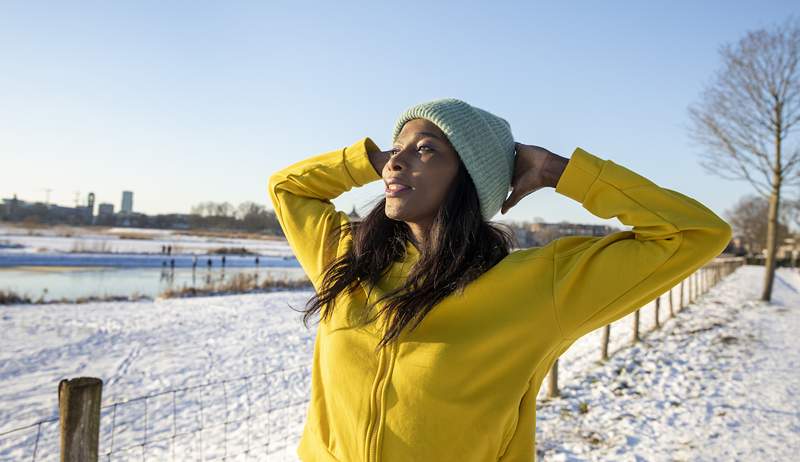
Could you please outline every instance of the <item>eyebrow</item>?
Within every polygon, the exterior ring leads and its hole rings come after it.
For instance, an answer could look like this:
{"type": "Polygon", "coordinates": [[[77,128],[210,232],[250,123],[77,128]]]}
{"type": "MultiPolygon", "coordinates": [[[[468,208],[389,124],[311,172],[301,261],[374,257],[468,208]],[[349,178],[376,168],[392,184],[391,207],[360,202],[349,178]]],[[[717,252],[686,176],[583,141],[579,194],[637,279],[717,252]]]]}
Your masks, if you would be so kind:
{"type": "Polygon", "coordinates": [[[437,134],[432,132],[422,131],[419,132],[416,132],[415,135],[426,135],[437,139],[443,142],[447,142],[437,134]]]}

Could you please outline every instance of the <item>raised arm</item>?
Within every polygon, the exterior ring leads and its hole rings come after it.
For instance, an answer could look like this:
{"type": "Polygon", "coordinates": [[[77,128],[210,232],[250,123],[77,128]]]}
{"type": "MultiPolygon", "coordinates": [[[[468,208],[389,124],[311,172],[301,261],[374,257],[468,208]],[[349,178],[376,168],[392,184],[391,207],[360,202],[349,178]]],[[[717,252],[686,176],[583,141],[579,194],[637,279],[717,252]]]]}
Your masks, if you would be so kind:
{"type": "Polygon", "coordinates": [[[581,203],[585,209],[602,218],[616,218],[633,228],[600,237],[584,236],[561,237],[548,244],[552,257],[552,290],[555,316],[564,339],[576,339],[632,312],[651,301],[721,253],[731,239],[731,226],[701,203],[676,191],[660,187],[646,178],[610,160],[601,159],[580,148],[576,148],[556,184],[556,191],[581,203]]]}
{"type": "Polygon", "coordinates": [[[380,175],[373,164],[376,152],[380,153],[380,148],[367,136],[349,146],[313,156],[295,163],[272,174],[269,179],[268,191],[278,220],[292,250],[315,288],[319,289],[322,274],[328,264],[343,252],[344,235],[336,236],[336,228],[348,222],[350,217],[344,212],[336,210],[331,200],[351,189],[379,179],[380,175]]]}

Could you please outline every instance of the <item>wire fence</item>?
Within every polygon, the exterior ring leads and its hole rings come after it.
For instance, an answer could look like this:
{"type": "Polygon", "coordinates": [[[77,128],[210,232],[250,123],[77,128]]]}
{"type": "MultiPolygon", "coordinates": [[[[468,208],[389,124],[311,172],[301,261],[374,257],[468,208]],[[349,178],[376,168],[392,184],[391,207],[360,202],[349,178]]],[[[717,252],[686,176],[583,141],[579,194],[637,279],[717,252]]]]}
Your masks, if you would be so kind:
{"type": "MultiPolygon", "coordinates": [[[[100,414],[99,460],[181,461],[242,460],[294,460],[294,450],[303,425],[310,392],[310,366],[306,365],[168,390],[102,406],[100,414]]],[[[0,433],[0,461],[59,461],[60,426],[58,416],[0,433]]]]}
{"type": "MultiPolygon", "coordinates": [[[[310,364],[168,390],[104,405],[100,409],[99,460],[160,461],[296,460],[295,449],[303,428],[310,394],[310,364]]],[[[61,432],[58,415],[29,425],[4,431],[0,435],[0,461],[59,461],[61,432]]],[[[743,259],[720,258],[699,269],[681,282],[677,311],[684,305],[684,281],[687,301],[690,305],[696,298],[744,263],[743,259]]],[[[558,394],[557,361],[551,372],[550,395],[558,394]]],[[[670,309],[672,313],[672,287],[668,290],[670,309]]],[[[607,336],[602,347],[605,355],[609,342],[607,336]]],[[[638,336],[638,312],[636,319],[638,336]]]]}

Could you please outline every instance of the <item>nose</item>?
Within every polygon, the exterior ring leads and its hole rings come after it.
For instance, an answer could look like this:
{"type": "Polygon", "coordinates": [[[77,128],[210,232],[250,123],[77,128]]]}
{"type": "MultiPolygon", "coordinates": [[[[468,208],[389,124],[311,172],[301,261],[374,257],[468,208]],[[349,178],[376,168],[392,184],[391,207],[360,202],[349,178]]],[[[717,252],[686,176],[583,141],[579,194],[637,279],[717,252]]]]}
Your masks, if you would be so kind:
{"type": "Polygon", "coordinates": [[[387,162],[387,166],[388,166],[390,170],[401,170],[407,167],[407,157],[405,154],[407,150],[400,150],[396,153],[391,153],[387,162]]]}

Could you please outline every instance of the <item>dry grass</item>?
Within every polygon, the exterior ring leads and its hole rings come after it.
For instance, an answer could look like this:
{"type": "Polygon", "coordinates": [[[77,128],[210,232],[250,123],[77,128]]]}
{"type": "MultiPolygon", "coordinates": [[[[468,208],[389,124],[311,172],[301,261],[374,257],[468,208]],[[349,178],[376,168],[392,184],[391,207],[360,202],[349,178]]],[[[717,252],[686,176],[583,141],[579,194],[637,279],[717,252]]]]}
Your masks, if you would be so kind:
{"type": "Polygon", "coordinates": [[[187,230],[175,231],[174,234],[178,235],[201,236],[210,237],[233,238],[268,240],[284,240],[284,236],[266,235],[268,234],[244,231],[214,231],[208,230],[197,229],[193,230],[187,230]]]}
{"type": "Polygon", "coordinates": [[[72,253],[111,253],[111,247],[108,241],[104,240],[97,241],[93,241],[75,240],[72,244],[72,246],[69,252],[72,253]]]}
{"type": "Polygon", "coordinates": [[[20,295],[10,290],[0,290],[0,305],[19,304],[29,304],[33,302],[29,297],[20,295]]]}
{"type": "Polygon", "coordinates": [[[221,254],[226,255],[230,254],[237,255],[257,255],[256,253],[249,250],[244,247],[220,247],[212,249],[207,252],[209,254],[221,254]]]}
{"type": "Polygon", "coordinates": [[[161,293],[159,297],[170,298],[215,295],[224,295],[246,293],[251,293],[268,292],[278,290],[309,289],[313,287],[307,278],[298,279],[276,278],[269,276],[265,277],[258,281],[255,273],[238,273],[229,279],[224,281],[213,282],[200,287],[190,287],[185,285],[179,288],[168,288],[161,293]]]}
{"type": "MultiPolygon", "coordinates": [[[[44,300],[44,293],[37,299],[33,299],[25,295],[20,295],[13,291],[9,290],[0,290],[0,305],[23,304],[81,304],[93,302],[124,301],[130,301],[151,300],[152,298],[136,292],[129,296],[118,296],[112,295],[79,297],[72,299],[63,297],[58,299],[44,300]]],[[[46,293],[46,289],[43,291],[46,293]]]]}
{"type": "Polygon", "coordinates": [[[145,233],[129,232],[124,232],[122,233],[113,233],[120,239],[143,240],[153,240],[155,235],[145,233]]]}

